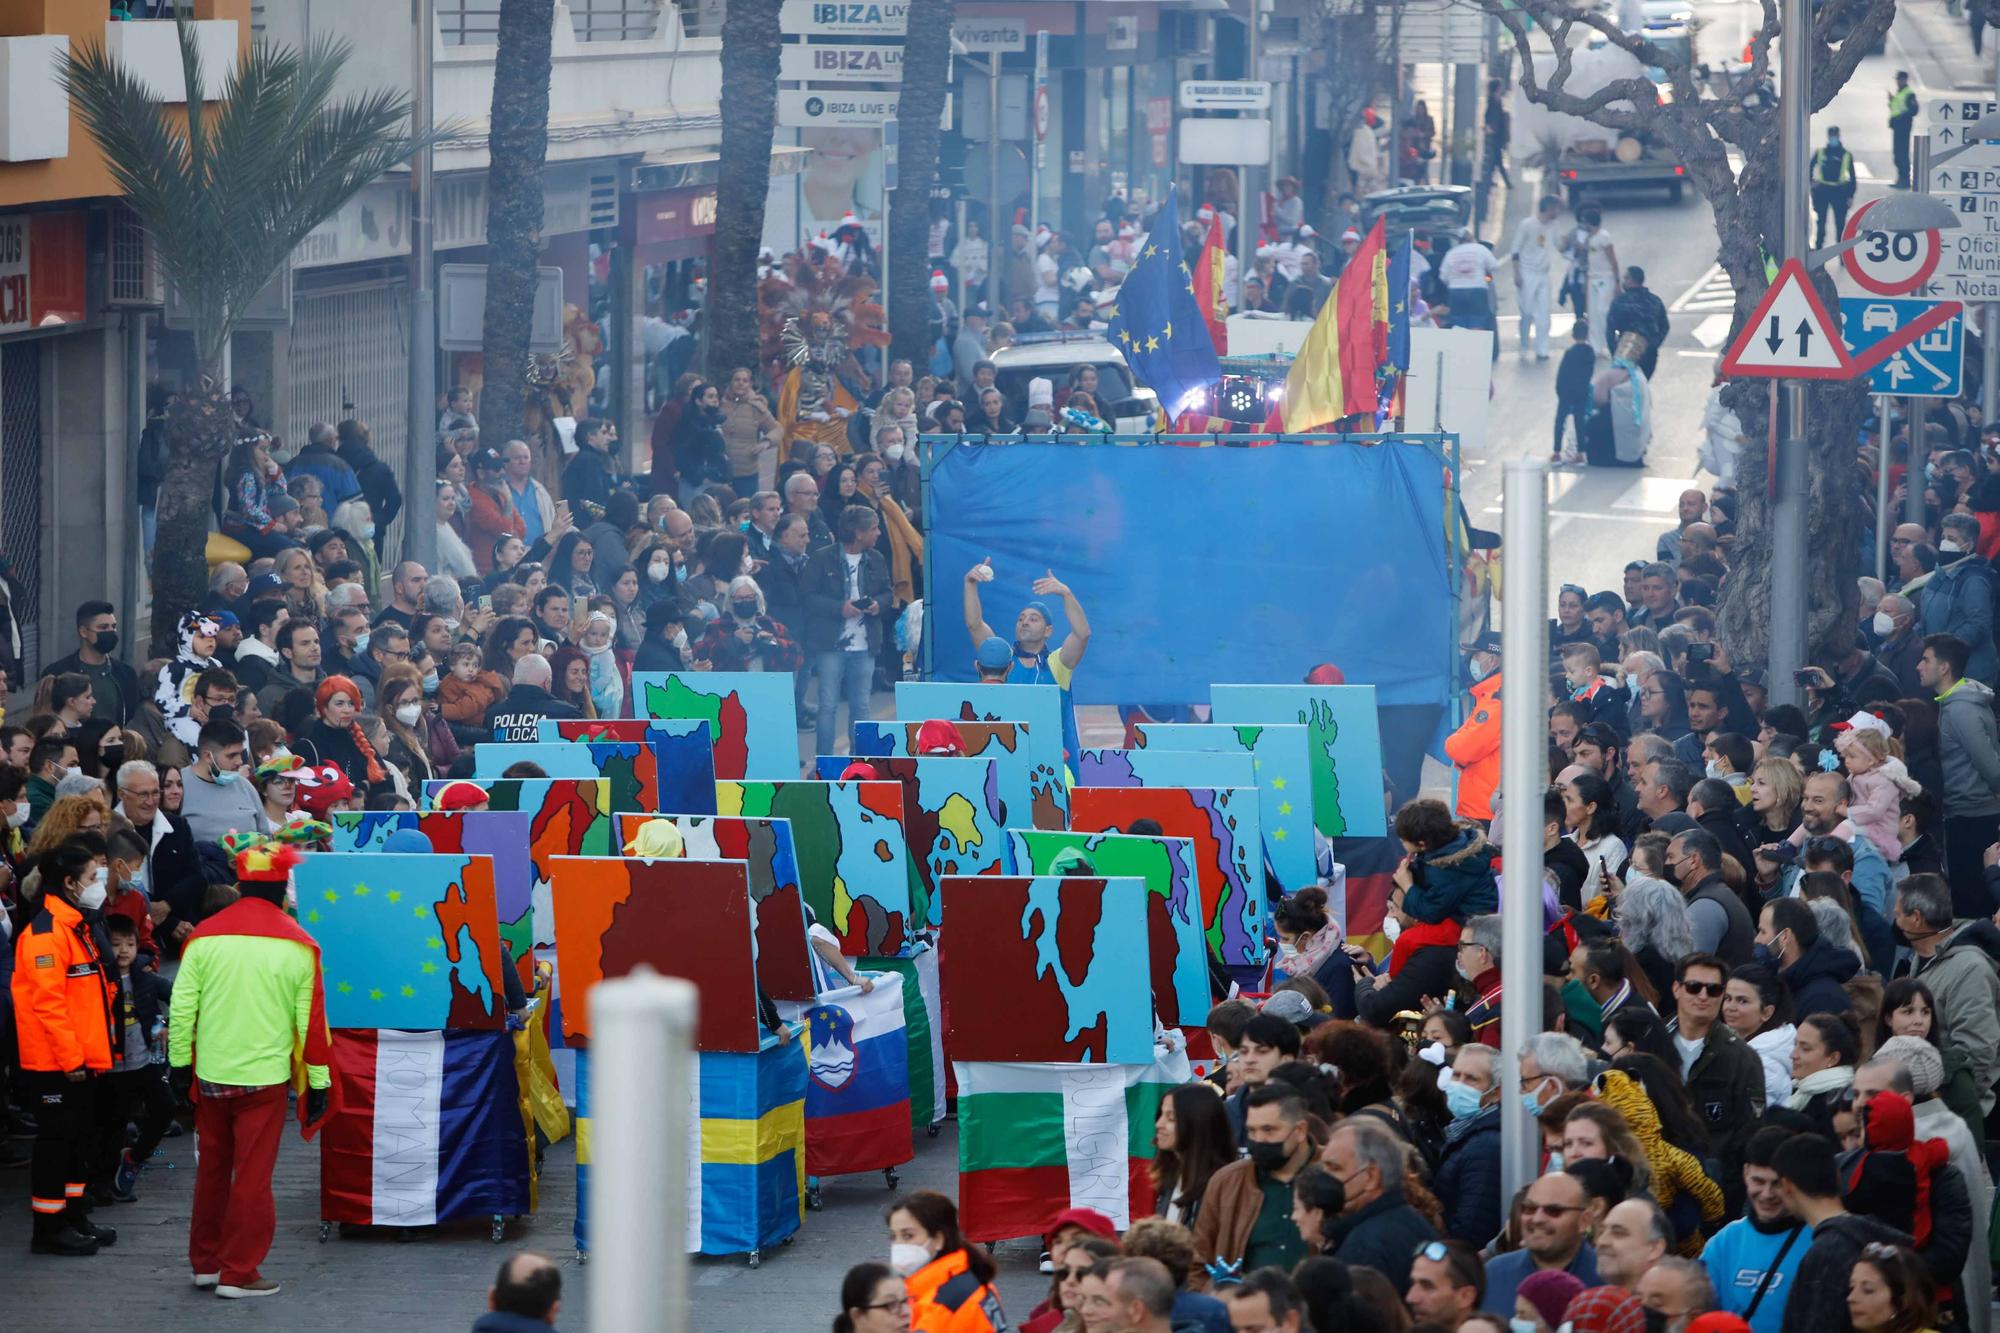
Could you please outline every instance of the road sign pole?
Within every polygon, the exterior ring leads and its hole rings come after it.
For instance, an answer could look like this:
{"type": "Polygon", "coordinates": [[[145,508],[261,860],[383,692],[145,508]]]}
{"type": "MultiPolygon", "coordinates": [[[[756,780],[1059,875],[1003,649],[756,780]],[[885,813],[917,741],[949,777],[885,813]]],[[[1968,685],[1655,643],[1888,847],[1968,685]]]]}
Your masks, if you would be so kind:
{"type": "Polygon", "coordinates": [[[1890,513],[1889,458],[1891,441],[1890,410],[1892,401],[1891,397],[1878,395],[1875,400],[1879,437],[1876,484],[1875,577],[1887,582],[1888,543],[1892,520],[1890,513]]]}
{"type": "Polygon", "coordinates": [[[1032,163],[1030,201],[1030,256],[1034,256],[1039,223],[1041,198],[1041,177],[1046,155],[1047,91],[1049,34],[1046,30],[1037,30],[1035,40],[1034,85],[1031,113],[1034,121],[1035,139],[1032,163]]]}
{"type": "MultiPolygon", "coordinates": [[[[1768,652],[1769,695],[1772,703],[1800,703],[1794,672],[1806,664],[1807,562],[1806,393],[1804,384],[1795,381],[1782,386],[1783,422],[1775,463],[1777,473],[1772,517],[1771,606],[1768,652]]],[[[1808,248],[1808,159],[1811,17],[1810,0],[1783,0],[1784,49],[1780,72],[1782,182],[1784,191],[1782,241],[1786,259],[1804,262],[1808,248]],[[1794,50],[1792,34],[1805,36],[1794,50]]]]}
{"type": "MultiPolygon", "coordinates": [[[[1922,524],[1926,518],[1924,497],[1924,468],[1928,453],[1923,398],[1912,397],[1907,400],[1906,431],[1909,442],[1905,475],[1905,521],[1922,524]]],[[[1929,194],[1930,135],[1912,135],[1911,146],[1912,179],[1915,192],[1929,194]]]]}

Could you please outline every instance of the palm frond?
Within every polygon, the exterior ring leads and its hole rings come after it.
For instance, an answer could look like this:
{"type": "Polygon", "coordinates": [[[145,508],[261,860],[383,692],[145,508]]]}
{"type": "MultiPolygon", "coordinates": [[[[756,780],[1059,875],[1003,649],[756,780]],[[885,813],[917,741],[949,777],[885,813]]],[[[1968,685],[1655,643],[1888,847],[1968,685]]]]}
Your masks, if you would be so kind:
{"type": "Polygon", "coordinates": [[[201,103],[202,64],[191,26],[182,18],[178,34],[189,95],[186,129],[125,66],[97,43],[84,44],[67,58],[61,80],[130,205],[153,236],[164,274],[190,311],[201,363],[212,366],[249,303],[281,272],[305,237],[371,181],[457,130],[452,126],[412,128],[409,100],[398,91],[374,91],[336,100],[337,79],[351,49],[345,42],[318,36],[301,48],[259,40],[233,66],[215,103],[201,103]]]}

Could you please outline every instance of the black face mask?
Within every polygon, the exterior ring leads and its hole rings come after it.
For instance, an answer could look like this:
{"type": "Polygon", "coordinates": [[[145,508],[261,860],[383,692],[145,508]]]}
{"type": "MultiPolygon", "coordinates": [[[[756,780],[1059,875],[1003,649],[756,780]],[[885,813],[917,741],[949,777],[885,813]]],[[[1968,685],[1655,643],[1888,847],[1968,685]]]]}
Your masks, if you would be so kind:
{"type": "Polygon", "coordinates": [[[120,642],[118,631],[114,630],[96,632],[93,638],[93,646],[96,651],[107,656],[115,652],[120,642]]]}
{"type": "Polygon", "coordinates": [[[1258,1170],[1268,1174],[1282,1167],[1292,1154],[1293,1148],[1285,1142],[1250,1141],[1247,1146],[1248,1156],[1258,1170]]]}
{"type": "Polygon", "coordinates": [[[115,774],[118,767],[125,761],[125,748],[120,746],[106,748],[100,751],[101,759],[107,773],[115,774]]]}
{"type": "Polygon", "coordinates": [[[737,601],[732,604],[732,608],[737,618],[747,621],[756,619],[758,613],[756,601],[737,601]]]}

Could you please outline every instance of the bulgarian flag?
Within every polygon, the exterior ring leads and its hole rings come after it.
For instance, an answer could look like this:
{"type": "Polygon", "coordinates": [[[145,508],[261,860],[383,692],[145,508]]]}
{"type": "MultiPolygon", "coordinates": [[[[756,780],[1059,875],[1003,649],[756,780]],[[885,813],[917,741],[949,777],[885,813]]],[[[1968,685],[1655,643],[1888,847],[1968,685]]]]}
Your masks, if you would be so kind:
{"type": "Polygon", "coordinates": [[[1208,228],[1193,277],[1193,290],[1207,326],[1217,355],[1225,355],[1227,350],[1226,320],[1228,309],[1224,293],[1225,268],[1227,253],[1218,210],[1210,209],[1208,228]]]}
{"type": "Polygon", "coordinates": [[[1192,1077],[1185,1049],[1156,1046],[1152,1065],[956,1062],[959,1133],[959,1209],[965,1236],[980,1242],[1043,1234],[1055,1214],[1071,1206],[1103,1211],[1122,1232],[1133,1218],[1151,1214],[1154,1199],[1150,1178],[1155,1118],[1166,1094],[1192,1077]]]}

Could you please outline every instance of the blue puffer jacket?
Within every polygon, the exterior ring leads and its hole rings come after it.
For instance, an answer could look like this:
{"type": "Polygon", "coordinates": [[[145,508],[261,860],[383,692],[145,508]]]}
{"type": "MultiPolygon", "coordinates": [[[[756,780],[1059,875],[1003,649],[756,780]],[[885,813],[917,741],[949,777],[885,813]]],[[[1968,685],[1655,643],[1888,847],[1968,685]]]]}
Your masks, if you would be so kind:
{"type": "Polygon", "coordinates": [[[1821,936],[1791,965],[1780,972],[1780,979],[1792,994],[1794,1016],[1801,1019],[1816,1013],[1838,1013],[1853,1006],[1843,984],[1860,971],[1860,959],[1851,951],[1833,944],[1821,936]]]}
{"type": "Polygon", "coordinates": [[[1437,1172],[1435,1192],[1446,1207],[1446,1233],[1480,1249],[1498,1234],[1501,1223],[1501,1109],[1495,1105],[1483,1108],[1471,1116],[1454,1120],[1445,1130],[1445,1150],[1437,1172]]]}
{"type": "Polygon", "coordinates": [[[1458,837],[1440,849],[1424,852],[1415,859],[1412,885],[1406,893],[1403,912],[1419,921],[1433,924],[1451,920],[1462,922],[1473,915],[1495,912],[1498,901],[1493,863],[1496,853],[1480,831],[1469,823],[1460,823],[1458,837]]]}

